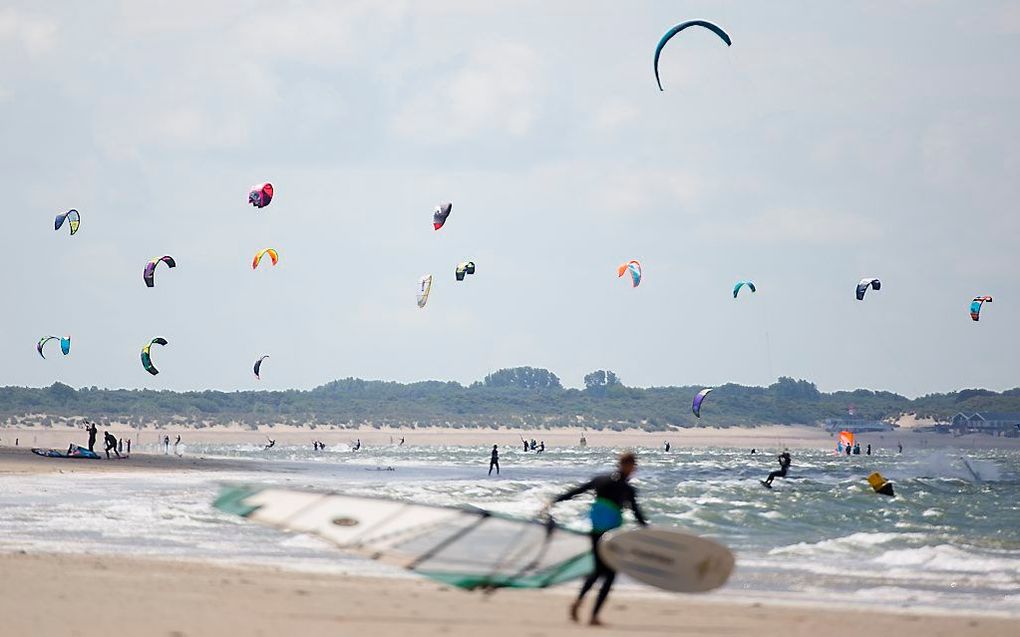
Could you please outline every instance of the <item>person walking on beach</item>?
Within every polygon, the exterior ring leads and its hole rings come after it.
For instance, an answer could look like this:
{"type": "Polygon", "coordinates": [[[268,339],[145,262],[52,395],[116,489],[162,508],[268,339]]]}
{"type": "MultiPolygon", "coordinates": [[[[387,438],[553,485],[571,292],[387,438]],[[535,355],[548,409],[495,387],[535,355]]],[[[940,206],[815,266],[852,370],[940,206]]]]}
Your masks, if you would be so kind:
{"type": "Polygon", "coordinates": [[[777,477],[781,477],[785,478],[792,461],[792,459],[788,449],[784,449],[784,451],[777,457],[780,464],[780,469],[769,474],[766,480],[762,481],[764,485],[771,488],[773,480],[777,477]]]}
{"type": "Polygon", "coordinates": [[[113,450],[116,454],[118,458],[122,457],[117,449],[117,445],[118,441],[112,434],[104,430],[105,451],[107,459],[111,458],[110,457],[110,451],[113,450]]]}
{"type": "Polygon", "coordinates": [[[498,447],[495,443],[492,448],[490,460],[490,464],[488,474],[490,477],[494,467],[496,471],[498,477],[500,473],[498,447]]]}
{"type": "Polygon", "coordinates": [[[86,420],[86,431],[88,434],[88,448],[90,452],[94,452],[94,448],[98,431],[96,425],[86,420]]]}
{"type": "Polygon", "coordinates": [[[589,491],[594,491],[595,500],[590,509],[590,516],[592,524],[591,539],[595,569],[585,580],[576,599],[570,606],[570,619],[577,623],[581,604],[586,595],[600,578],[603,582],[592,610],[590,626],[602,626],[598,616],[609,594],[617,574],[601,560],[598,551],[599,543],[606,532],[623,525],[623,508],[630,507],[639,525],[646,526],[647,522],[637,503],[636,492],[629,480],[637,468],[636,455],[628,451],[620,455],[616,470],[611,473],[599,475],[587,482],[560,495],[546,506],[547,511],[556,503],[568,500],[589,491]]]}

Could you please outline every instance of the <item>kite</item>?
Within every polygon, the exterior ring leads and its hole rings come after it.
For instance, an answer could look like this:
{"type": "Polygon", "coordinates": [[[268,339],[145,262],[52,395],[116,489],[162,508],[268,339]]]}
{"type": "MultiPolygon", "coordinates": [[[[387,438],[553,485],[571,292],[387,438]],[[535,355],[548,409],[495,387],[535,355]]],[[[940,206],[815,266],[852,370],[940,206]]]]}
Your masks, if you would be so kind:
{"type": "Polygon", "coordinates": [[[473,275],[475,272],[475,266],[474,262],[469,261],[467,262],[463,262],[457,265],[455,272],[456,281],[463,281],[466,275],[473,275]]]}
{"type": "Polygon", "coordinates": [[[254,374],[256,378],[260,380],[260,369],[263,361],[269,357],[268,355],[264,355],[257,359],[254,365],[254,374]]]}
{"type": "Polygon", "coordinates": [[[973,299],[970,306],[970,315],[973,321],[979,321],[980,316],[980,312],[985,301],[989,303],[993,302],[992,296],[978,296],[973,299]]]}
{"type": "Polygon", "coordinates": [[[875,290],[881,290],[881,283],[879,279],[875,278],[862,278],[856,288],[856,296],[857,300],[863,300],[868,289],[870,287],[875,290]]]}
{"type": "Polygon", "coordinates": [[[452,202],[442,202],[435,207],[433,215],[433,224],[435,230],[439,230],[445,223],[452,211],[452,202]]]}
{"type": "Polygon", "coordinates": [[[653,66],[657,83],[660,91],[663,91],[658,68],[660,56],[663,49],[669,40],[682,31],[693,26],[699,26],[708,29],[714,33],[725,42],[727,46],[731,46],[732,42],[729,36],[721,28],[714,24],[703,20],[691,20],[679,24],[670,29],[663,35],[658,44],[655,51],[653,66]]]}
{"type": "Polygon", "coordinates": [[[59,340],[61,349],[63,355],[68,355],[71,344],[71,337],[46,336],[40,339],[37,344],[37,351],[41,357],[45,359],[44,348],[47,343],[52,340],[59,340]]]}
{"type": "Polygon", "coordinates": [[[250,204],[260,209],[269,205],[273,197],[274,191],[272,184],[269,182],[253,186],[250,190],[248,200],[250,204]]]}
{"type": "Polygon", "coordinates": [[[698,394],[694,397],[692,405],[692,411],[697,418],[700,418],[700,413],[702,404],[709,393],[713,391],[714,388],[705,388],[698,392],[698,394]]]}
{"type": "Polygon", "coordinates": [[[429,274],[420,278],[418,283],[417,304],[419,308],[424,308],[428,300],[432,284],[433,277],[429,274]]]}
{"type": "Polygon", "coordinates": [[[65,219],[68,223],[70,231],[70,235],[74,235],[78,231],[80,224],[80,215],[78,211],[74,209],[72,209],[64,213],[56,215],[54,226],[55,231],[60,229],[65,221],[65,219]]]}
{"type": "Polygon", "coordinates": [[[141,352],[141,361],[143,366],[146,371],[155,376],[160,372],[152,363],[150,353],[151,346],[154,344],[164,346],[168,345],[168,341],[161,337],[157,337],[144,347],[141,352]]]}
{"type": "Polygon", "coordinates": [[[264,255],[269,255],[273,266],[277,265],[279,257],[277,251],[271,248],[267,248],[259,251],[255,256],[252,263],[252,268],[256,269],[259,265],[264,255]]]}
{"type": "Polygon", "coordinates": [[[154,287],[154,277],[155,269],[160,262],[166,263],[169,268],[176,268],[176,263],[173,257],[167,255],[162,257],[156,258],[148,262],[143,271],[143,279],[147,287],[151,288],[154,287]]]}
{"type": "Polygon", "coordinates": [[[752,293],[756,293],[756,288],[754,283],[750,281],[738,281],[735,285],[733,289],[733,298],[736,299],[740,290],[743,286],[747,286],[752,293]]]}
{"type": "Polygon", "coordinates": [[[634,259],[629,262],[622,264],[618,267],[618,277],[623,277],[626,272],[630,272],[632,279],[632,287],[636,287],[640,284],[642,276],[642,269],[640,263],[634,259]]]}

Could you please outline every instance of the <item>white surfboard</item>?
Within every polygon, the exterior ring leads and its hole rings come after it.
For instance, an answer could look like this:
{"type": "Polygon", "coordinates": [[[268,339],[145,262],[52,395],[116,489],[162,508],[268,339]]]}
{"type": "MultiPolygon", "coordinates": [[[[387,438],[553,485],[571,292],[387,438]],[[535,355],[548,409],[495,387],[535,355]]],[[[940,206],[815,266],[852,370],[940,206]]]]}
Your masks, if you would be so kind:
{"type": "Polygon", "coordinates": [[[728,579],[735,565],[735,558],[729,549],[717,542],[681,531],[667,528],[646,527],[637,529],[616,531],[609,534],[599,543],[599,556],[611,568],[643,583],[670,591],[691,593],[708,591],[722,586],[728,579]]]}

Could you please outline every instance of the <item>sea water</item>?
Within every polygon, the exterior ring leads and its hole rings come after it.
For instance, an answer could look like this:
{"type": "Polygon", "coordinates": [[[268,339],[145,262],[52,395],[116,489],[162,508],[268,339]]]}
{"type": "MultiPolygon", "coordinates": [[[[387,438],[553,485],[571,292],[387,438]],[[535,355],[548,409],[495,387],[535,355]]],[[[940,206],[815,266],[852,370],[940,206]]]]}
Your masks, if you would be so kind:
{"type": "MultiPolygon", "coordinates": [[[[772,454],[749,455],[748,449],[675,448],[670,452],[639,449],[639,469],[634,481],[642,508],[653,523],[681,527],[727,544],[737,555],[736,573],[716,597],[736,596],[831,604],[837,613],[848,604],[900,606],[1020,614],[1020,451],[879,451],[875,456],[838,456],[828,451],[795,450],[790,475],[767,490],[758,482],[779,465],[772,454]],[[895,499],[874,493],[864,478],[876,469],[895,483],[895,499]]],[[[501,449],[501,476],[487,476],[490,447],[367,446],[356,452],[344,444],[319,451],[278,445],[270,450],[248,445],[193,445],[184,449],[185,455],[249,459],[232,472],[131,473],[6,476],[0,483],[0,549],[211,561],[229,564],[271,565],[300,570],[401,577],[402,572],[341,553],[316,538],[285,534],[217,511],[210,506],[221,483],[235,482],[331,490],[350,495],[391,498],[435,505],[472,505],[524,517],[533,516],[550,497],[613,466],[616,450],[600,448],[550,448],[540,454],[509,446],[501,449]]],[[[584,529],[586,500],[579,498],[553,509],[559,522],[584,529]]]]}

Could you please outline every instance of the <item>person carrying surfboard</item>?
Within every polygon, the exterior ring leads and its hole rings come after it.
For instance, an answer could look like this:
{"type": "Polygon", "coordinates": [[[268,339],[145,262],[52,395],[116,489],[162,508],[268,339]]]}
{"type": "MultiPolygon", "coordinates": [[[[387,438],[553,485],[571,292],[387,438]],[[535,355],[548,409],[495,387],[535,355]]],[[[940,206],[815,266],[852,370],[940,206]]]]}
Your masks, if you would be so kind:
{"type": "Polygon", "coordinates": [[[608,596],[615,579],[616,572],[607,566],[599,556],[599,543],[605,533],[623,525],[623,508],[630,507],[639,525],[646,526],[647,522],[637,503],[636,492],[629,480],[637,466],[636,455],[627,451],[619,457],[616,471],[596,476],[589,481],[560,495],[546,506],[546,511],[556,503],[568,500],[589,491],[594,491],[595,500],[590,510],[592,547],[595,568],[583,583],[578,596],[569,609],[572,621],[577,622],[580,606],[585,596],[599,579],[603,580],[592,611],[590,624],[594,626],[601,625],[598,615],[608,596]]]}

